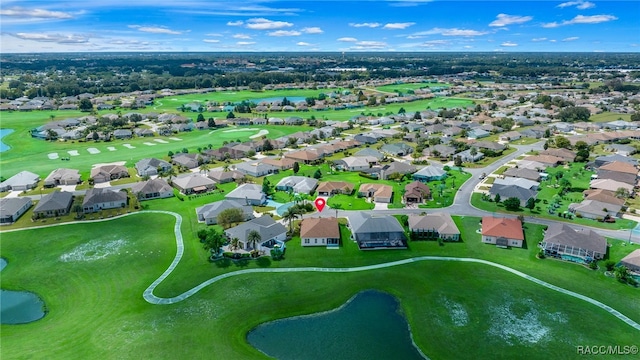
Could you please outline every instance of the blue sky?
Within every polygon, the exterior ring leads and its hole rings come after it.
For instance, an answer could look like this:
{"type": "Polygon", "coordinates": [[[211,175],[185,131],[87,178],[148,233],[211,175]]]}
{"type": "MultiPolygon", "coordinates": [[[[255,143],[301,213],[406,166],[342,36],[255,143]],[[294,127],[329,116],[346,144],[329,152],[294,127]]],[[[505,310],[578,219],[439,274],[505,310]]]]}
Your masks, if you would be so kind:
{"type": "Polygon", "coordinates": [[[225,0],[217,1],[193,0],[69,0],[49,1],[33,0],[25,1],[3,0],[0,10],[0,51],[4,53],[14,52],[187,51],[348,51],[541,51],[640,52],[640,1],[592,1],[580,0],[558,1],[519,1],[382,0],[340,1],[330,0],[310,1],[225,0]]]}

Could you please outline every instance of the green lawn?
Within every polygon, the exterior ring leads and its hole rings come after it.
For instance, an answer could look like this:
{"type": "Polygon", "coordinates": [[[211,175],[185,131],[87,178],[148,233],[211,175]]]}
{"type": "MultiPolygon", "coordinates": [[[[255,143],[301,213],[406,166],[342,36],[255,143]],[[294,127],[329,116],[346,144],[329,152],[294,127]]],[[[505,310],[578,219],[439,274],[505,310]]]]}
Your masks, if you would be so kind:
{"type": "MultiPolygon", "coordinates": [[[[139,138],[106,142],[79,142],[75,141],[59,142],[50,142],[29,137],[25,132],[15,132],[2,139],[4,142],[12,146],[11,150],[2,153],[1,163],[3,176],[8,177],[25,169],[25,164],[29,164],[28,169],[44,178],[53,170],[59,167],[65,167],[79,169],[83,174],[88,172],[93,164],[120,161],[126,161],[126,166],[131,167],[140,159],[150,157],[166,158],[169,151],[176,153],[185,148],[190,152],[196,152],[198,148],[207,148],[210,143],[214,148],[221,146],[223,142],[238,139],[244,141],[249,140],[249,136],[257,133],[261,128],[269,131],[268,138],[275,138],[299,131],[304,131],[311,128],[304,126],[285,126],[267,125],[265,126],[252,126],[254,131],[231,132],[232,129],[203,130],[177,134],[171,137],[139,138]],[[59,157],[69,157],[70,161],[62,161],[58,159],[48,159],[48,153],[57,153],[59,157]],[[91,155],[86,149],[95,147],[101,153],[91,155]],[[75,156],[69,156],[68,151],[77,151],[79,155],[75,156]],[[153,139],[162,139],[167,143],[158,143],[153,139]],[[128,149],[123,144],[129,144],[136,149],[128,149]],[[108,147],[112,147],[117,150],[112,152],[108,147]],[[143,143],[156,144],[152,146],[143,143]],[[182,140],[171,140],[175,138],[182,140]]],[[[6,122],[3,114],[3,127],[14,127],[15,118],[6,122]]]]}
{"type": "Polygon", "coordinates": [[[602,112],[602,113],[591,115],[589,120],[593,122],[608,122],[617,120],[621,120],[630,121],[630,114],[613,113],[609,112],[602,112]]]}
{"type": "MultiPolygon", "coordinates": [[[[638,335],[629,326],[592,305],[539,286],[498,269],[479,264],[465,263],[424,262],[373,271],[337,274],[308,273],[252,274],[230,278],[211,285],[187,300],[171,305],[151,305],[142,300],[142,291],[165,270],[175,254],[175,241],[172,236],[173,217],[154,214],[143,214],[101,223],[76,225],[3,234],[0,253],[10,264],[2,273],[3,289],[26,289],[42,296],[49,314],[37,322],[16,326],[2,325],[1,358],[139,358],[140,354],[155,358],[225,358],[266,358],[246,342],[246,333],[258,324],[280,318],[334,309],[361,290],[376,289],[397,296],[417,344],[430,358],[489,358],[498,353],[510,358],[561,359],[574,356],[576,344],[633,344],[638,335]],[[594,332],[594,324],[608,330],[594,332]],[[34,248],[32,239],[38,239],[38,246],[34,248]]],[[[537,261],[535,245],[543,233],[540,226],[526,224],[527,248],[506,250],[480,243],[478,217],[453,217],[463,234],[463,242],[440,245],[434,241],[410,242],[408,250],[359,251],[353,241],[347,240],[348,229],[342,227],[343,241],[339,250],[302,248],[297,238],[288,242],[285,261],[233,262],[210,263],[186,220],[183,226],[185,249],[183,258],[173,274],[162,283],[155,293],[161,296],[175,295],[213,276],[243,268],[309,266],[345,267],[372,264],[422,255],[464,256],[481,258],[507,265],[551,283],[595,298],[640,322],[640,303],[636,301],[639,291],[582,266],[548,259],[537,261]]],[[[183,212],[198,199],[182,201],[175,199],[150,201],[151,208],[183,212]]],[[[638,248],[614,244],[616,258],[638,248]]]]}
{"type": "Polygon", "coordinates": [[[502,154],[500,156],[492,157],[485,157],[478,161],[474,163],[466,163],[462,164],[466,167],[473,168],[478,168],[485,167],[495,162],[499,161],[508,155],[516,151],[517,151],[517,149],[513,147],[504,150],[502,154]]]}
{"type": "Polygon", "coordinates": [[[399,92],[407,95],[409,90],[414,90],[426,88],[446,88],[450,87],[450,84],[440,83],[430,83],[422,82],[420,83],[408,83],[392,84],[380,86],[375,88],[376,90],[390,93],[399,92]]]}

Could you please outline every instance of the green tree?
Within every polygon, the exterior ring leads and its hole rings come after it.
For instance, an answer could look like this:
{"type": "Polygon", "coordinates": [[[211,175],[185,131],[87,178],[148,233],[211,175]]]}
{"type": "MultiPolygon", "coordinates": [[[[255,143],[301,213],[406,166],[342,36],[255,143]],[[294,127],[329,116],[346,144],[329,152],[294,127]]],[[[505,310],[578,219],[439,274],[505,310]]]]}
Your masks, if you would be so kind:
{"type": "Polygon", "coordinates": [[[216,219],[217,220],[217,224],[221,226],[226,229],[230,227],[232,224],[237,223],[244,221],[244,211],[240,208],[230,208],[224,210],[219,213],[216,219]]]}
{"type": "Polygon", "coordinates": [[[294,210],[290,208],[282,215],[283,219],[289,224],[289,233],[292,234],[293,232],[293,223],[300,215],[299,213],[294,210]]]}
{"type": "Polygon", "coordinates": [[[500,194],[496,194],[494,198],[494,200],[496,203],[500,203],[501,199],[501,198],[500,194]]]}
{"type": "Polygon", "coordinates": [[[273,150],[273,146],[269,139],[265,139],[263,143],[263,151],[266,152],[271,151],[273,150]]]}
{"type": "Polygon", "coordinates": [[[316,169],[316,171],[314,173],[313,177],[316,179],[320,179],[322,177],[322,173],[321,173],[320,169],[316,169]]]}
{"type": "Polygon", "coordinates": [[[210,128],[215,128],[216,126],[215,121],[211,116],[207,121],[207,126],[210,128]]]}
{"type": "Polygon", "coordinates": [[[296,174],[299,172],[300,168],[299,164],[297,163],[299,162],[294,162],[293,167],[293,173],[296,174]]]}
{"type": "Polygon", "coordinates": [[[220,249],[224,243],[225,239],[222,233],[217,232],[214,229],[210,229],[207,234],[205,239],[203,243],[205,250],[209,250],[213,254],[217,256],[219,253],[220,249]]]}
{"type": "Polygon", "coordinates": [[[504,205],[507,210],[511,211],[515,211],[519,210],[520,206],[520,201],[518,198],[514,197],[509,197],[504,201],[504,205]]]}
{"type": "Polygon", "coordinates": [[[271,185],[269,180],[265,177],[263,181],[262,188],[262,192],[266,195],[272,194],[271,193],[271,185]]]}
{"type": "Polygon", "coordinates": [[[199,114],[198,115],[196,120],[197,122],[201,122],[205,121],[204,115],[201,113],[199,114]]]}
{"type": "Polygon", "coordinates": [[[248,234],[247,237],[247,244],[251,246],[249,247],[253,250],[256,250],[256,247],[257,243],[261,241],[261,236],[259,232],[255,230],[251,230],[248,234]]]}
{"type": "Polygon", "coordinates": [[[78,106],[79,110],[83,112],[89,112],[93,110],[93,105],[89,99],[83,98],[85,99],[81,99],[78,106]]]}
{"type": "Polygon", "coordinates": [[[231,111],[227,114],[226,118],[229,119],[234,119],[235,117],[234,113],[231,111]]]}
{"type": "Polygon", "coordinates": [[[533,198],[529,198],[527,201],[526,206],[529,210],[533,210],[535,207],[535,199],[533,198]]]}
{"type": "Polygon", "coordinates": [[[569,140],[565,137],[561,136],[557,136],[555,139],[555,143],[558,148],[562,148],[569,149],[571,148],[571,144],[569,140]]]}

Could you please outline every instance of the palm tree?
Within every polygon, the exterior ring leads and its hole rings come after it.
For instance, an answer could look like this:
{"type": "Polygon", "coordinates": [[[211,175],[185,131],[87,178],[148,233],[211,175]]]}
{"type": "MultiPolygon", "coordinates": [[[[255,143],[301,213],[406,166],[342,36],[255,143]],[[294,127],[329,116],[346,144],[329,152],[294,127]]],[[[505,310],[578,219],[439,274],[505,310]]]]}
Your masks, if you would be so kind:
{"type": "Polygon", "coordinates": [[[231,240],[230,245],[231,250],[237,250],[239,246],[239,239],[236,237],[235,237],[231,240]]]}
{"type": "Polygon", "coordinates": [[[201,173],[205,173],[205,175],[210,168],[208,164],[207,163],[203,163],[203,164],[199,166],[199,169],[201,173]]]}
{"type": "Polygon", "coordinates": [[[261,236],[259,232],[255,230],[252,230],[248,233],[247,238],[247,244],[251,244],[252,246],[251,245],[252,250],[255,250],[256,248],[256,244],[261,240],[261,236]]]}
{"type": "Polygon", "coordinates": [[[293,222],[297,219],[299,215],[297,212],[293,211],[289,208],[282,216],[289,224],[289,231],[292,235],[293,233],[293,222]]]}

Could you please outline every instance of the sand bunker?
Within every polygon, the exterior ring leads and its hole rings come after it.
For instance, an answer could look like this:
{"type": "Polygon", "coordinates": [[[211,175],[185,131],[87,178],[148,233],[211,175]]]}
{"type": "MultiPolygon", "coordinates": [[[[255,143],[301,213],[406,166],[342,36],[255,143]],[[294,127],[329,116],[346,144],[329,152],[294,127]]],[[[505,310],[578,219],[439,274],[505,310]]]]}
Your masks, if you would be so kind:
{"type": "Polygon", "coordinates": [[[231,129],[223,131],[225,133],[237,132],[248,131],[256,131],[261,129],[255,128],[237,128],[235,129],[231,129]]]}
{"type": "Polygon", "coordinates": [[[80,155],[78,151],[76,150],[71,150],[66,152],[71,156],[78,156],[80,155]]]}
{"type": "Polygon", "coordinates": [[[149,146],[154,146],[157,144],[149,142],[145,142],[142,144],[149,146]]]}
{"type": "Polygon", "coordinates": [[[117,151],[117,149],[115,147],[111,146],[110,146],[106,148],[110,151],[117,151]]]}
{"type": "Polygon", "coordinates": [[[54,159],[58,159],[59,157],[58,153],[50,153],[47,155],[49,159],[54,160],[54,159]]]}
{"type": "Polygon", "coordinates": [[[182,139],[174,137],[170,137],[172,138],[168,138],[175,141],[182,141],[182,139]]]}
{"type": "Polygon", "coordinates": [[[129,149],[135,149],[135,147],[129,144],[123,144],[123,146],[129,149]]]}
{"type": "Polygon", "coordinates": [[[101,151],[96,148],[87,148],[87,150],[90,154],[94,155],[95,154],[99,154],[101,151]]]}
{"type": "Polygon", "coordinates": [[[113,165],[117,165],[124,166],[126,163],[126,161],[117,161],[119,162],[101,163],[94,164],[93,163],[92,168],[101,167],[99,166],[113,165]]]}
{"type": "Polygon", "coordinates": [[[264,129],[262,129],[256,134],[250,136],[249,138],[252,139],[256,138],[269,134],[269,131],[264,129]]]}
{"type": "Polygon", "coordinates": [[[154,141],[160,143],[164,144],[169,143],[165,140],[161,139],[154,139],[154,141]]]}

